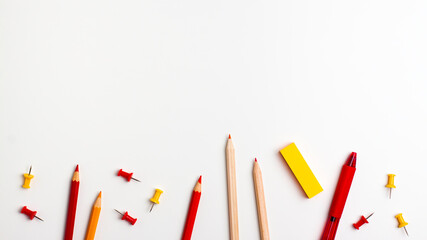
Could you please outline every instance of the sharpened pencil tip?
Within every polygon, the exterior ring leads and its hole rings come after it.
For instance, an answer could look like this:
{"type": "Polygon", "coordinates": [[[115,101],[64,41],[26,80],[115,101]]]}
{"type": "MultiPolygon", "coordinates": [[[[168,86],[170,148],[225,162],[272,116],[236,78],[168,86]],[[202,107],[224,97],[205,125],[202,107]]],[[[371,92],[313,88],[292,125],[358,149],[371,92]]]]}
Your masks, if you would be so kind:
{"type": "Polygon", "coordinates": [[[75,171],[75,172],[79,172],[79,165],[77,164],[75,171]]]}
{"type": "Polygon", "coordinates": [[[231,139],[231,134],[229,134],[229,139],[231,139]]]}
{"type": "Polygon", "coordinates": [[[198,180],[199,183],[201,183],[202,177],[201,175],[198,180]]]}
{"type": "Polygon", "coordinates": [[[255,162],[257,162],[257,158],[255,158],[255,162]]]}
{"type": "Polygon", "coordinates": [[[98,197],[98,198],[102,197],[102,191],[100,191],[98,197]]]}

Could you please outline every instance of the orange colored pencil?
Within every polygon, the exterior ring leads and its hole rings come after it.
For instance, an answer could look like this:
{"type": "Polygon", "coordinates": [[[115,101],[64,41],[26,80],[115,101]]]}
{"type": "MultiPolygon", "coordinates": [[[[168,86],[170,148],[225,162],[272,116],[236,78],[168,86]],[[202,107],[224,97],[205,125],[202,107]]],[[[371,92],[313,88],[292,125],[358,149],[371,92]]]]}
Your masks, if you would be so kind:
{"type": "Polygon", "coordinates": [[[65,231],[64,240],[71,240],[73,239],[73,235],[75,219],[77,205],[79,186],[80,182],[79,177],[79,167],[77,164],[75,171],[73,175],[72,180],[70,191],[68,209],[66,226],[65,231]]]}
{"type": "Polygon", "coordinates": [[[196,216],[197,215],[198,207],[201,195],[201,180],[202,176],[200,176],[193,190],[192,198],[191,199],[189,208],[185,225],[183,235],[181,239],[184,240],[190,240],[191,238],[194,225],[196,216]]]}
{"type": "Polygon", "coordinates": [[[98,196],[93,206],[86,234],[85,240],[92,240],[94,239],[97,226],[101,209],[101,198],[102,192],[100,191],[98,196]]]}

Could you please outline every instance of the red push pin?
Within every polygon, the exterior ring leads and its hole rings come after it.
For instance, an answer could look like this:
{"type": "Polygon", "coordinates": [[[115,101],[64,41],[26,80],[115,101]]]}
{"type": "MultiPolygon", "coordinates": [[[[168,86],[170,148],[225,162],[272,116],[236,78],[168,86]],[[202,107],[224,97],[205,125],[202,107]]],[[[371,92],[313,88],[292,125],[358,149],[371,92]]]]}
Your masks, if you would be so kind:
{"type": "Polygon", "coordinates": [[[129,215],[127,211],[124,214],[119,211],[115,209],[113,209],[117,212],[122,215],[122,218],[120,219],[128,221],[130,224],[134,225],[136,223],[137,219],[138,218],[133,218],[129,215]]]}
{"type": "Polygon", "coordinates": [[[358,231],[360,227],[366,223],[370,223],[366,220],[368,219],[375,213],[372,213],[367,217],[366,218],[362,215],[358,222],[353,224],[354,228],[356,228],[358,231]]]}
{"type": "Polygon", "coordinates": [[[141,182],[141,181],[137,179],[132,177],[133,173],[128,173],[124,171],[121,169],[120,169],[117,175],[120,176],[121,176],[127,180],[128,182],[132,179],[136,181],[141,182]]]}
{"type": "Polygon", "coordinates": [[[44,221],[44,220],[40,218],[37,215],[36,217],[37,211],[32,211],[25,206],[21,209],[21,213],[25,214],[26,215],[31,219],[29,220],[33,220],[35,218],[40,219],[38,220],[44,221]]]}

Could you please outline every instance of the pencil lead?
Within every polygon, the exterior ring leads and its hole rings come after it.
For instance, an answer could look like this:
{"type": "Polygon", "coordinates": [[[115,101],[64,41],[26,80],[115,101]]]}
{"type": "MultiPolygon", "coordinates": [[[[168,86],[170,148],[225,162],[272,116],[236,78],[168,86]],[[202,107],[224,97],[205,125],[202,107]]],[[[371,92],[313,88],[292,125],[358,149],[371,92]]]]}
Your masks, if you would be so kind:
{"type": "Polygon", "coordinates": [[[202,177],[201,174],[198,180],[199,183],[201,184],[202,177]]]}
{"type": "Polygon", "coordinates": [[[102,191],[100,191],[98,197],[102,197],[102,191]]]}
{"type": "Polygon", "coordinates": [[[347,166],[353,167],[357,167],[356,166],[357,153],[356,152],[352,152],[348,158],[347,161],[347,166]]]}
{"type": "Polygon", "coordinates": [[[75,171],[75,172],[79,172],[79,165],[77,164],[75,171]]]}
{"type": "Polygon", "coordinates": [[[231,134],[229,134],[229,139],[231,139],[231,134]]]}
{"type": "Polygon", "coordinates": [[[257,158],[255,158],[255,162],[257,162],[257,158]]]}

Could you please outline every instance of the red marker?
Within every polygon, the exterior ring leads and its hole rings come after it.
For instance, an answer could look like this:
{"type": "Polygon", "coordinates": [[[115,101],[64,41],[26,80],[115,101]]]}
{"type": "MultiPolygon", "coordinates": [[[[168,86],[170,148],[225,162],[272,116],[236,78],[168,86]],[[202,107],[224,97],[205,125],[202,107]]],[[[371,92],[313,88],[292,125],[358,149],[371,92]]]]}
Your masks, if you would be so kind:
{"type": "Polygon", "coordinates": [[[356,169],[356,163],[357,153],[352,152],[349,157],[346,163],[343,167],[338,181],[333,199],[331,205],[327,222],[321,238],[321,240],[331,240],[335,239],[335,237],[340,219],[341,218],[346,201],[352,182],[356,169]]]}

